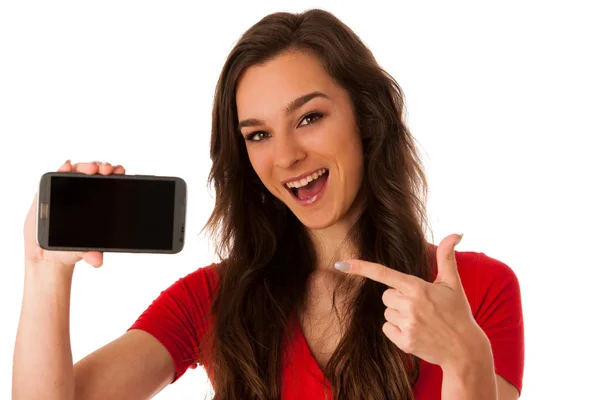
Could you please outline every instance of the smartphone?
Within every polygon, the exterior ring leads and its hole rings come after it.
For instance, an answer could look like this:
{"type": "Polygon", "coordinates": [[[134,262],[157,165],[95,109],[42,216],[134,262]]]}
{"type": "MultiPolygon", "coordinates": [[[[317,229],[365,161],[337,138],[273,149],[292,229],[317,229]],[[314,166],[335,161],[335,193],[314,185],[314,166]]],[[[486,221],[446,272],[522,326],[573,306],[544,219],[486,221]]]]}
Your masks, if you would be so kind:
{"type": "Polygon", "coordinates": [[[161,253],[172,254],[180,252],[184,246],[187,188],[185,181],[177,177],[142,175],[91,175],[69,172],[50,172],[41,176],[39,189],[37,213],[37,241],[41,248],[49,250],[118,252],[141,253],[161,253]]]}

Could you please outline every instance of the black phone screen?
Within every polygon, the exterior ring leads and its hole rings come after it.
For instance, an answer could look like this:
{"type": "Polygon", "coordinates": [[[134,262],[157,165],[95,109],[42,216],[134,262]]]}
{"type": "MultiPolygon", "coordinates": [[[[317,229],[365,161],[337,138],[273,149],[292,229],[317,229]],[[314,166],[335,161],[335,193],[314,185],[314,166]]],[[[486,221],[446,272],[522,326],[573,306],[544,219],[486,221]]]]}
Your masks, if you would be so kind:
{"type": "Polygon", "coordinates": [[[133,249],[146,249],[167,250],[173,248],[173,236],[175,197],[175,181],[165,180],[121,179],[96,177],[91,178],[52,176],[50,183],[50,196],[48,218],[48,245],[53,246],[133,249]]]}

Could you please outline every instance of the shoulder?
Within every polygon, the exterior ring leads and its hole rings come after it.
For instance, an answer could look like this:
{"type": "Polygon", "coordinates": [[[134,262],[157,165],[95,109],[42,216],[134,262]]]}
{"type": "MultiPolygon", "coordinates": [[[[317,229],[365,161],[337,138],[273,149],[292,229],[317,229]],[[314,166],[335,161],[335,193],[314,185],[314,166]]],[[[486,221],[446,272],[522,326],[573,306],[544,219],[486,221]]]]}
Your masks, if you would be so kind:
{"type": "Polygon", "coordinates": [[[217,263],[212,263],[212,264],[200,267],[181,278],[177,281],[184,283],[188,285],[199,286],[197,285],[205,286],[207,285],[211,287],[217,284],[219,275],[218,271],[221,265],[217,263]]]}
{"type": "Polygon", "coordinates": [[[480,283],[493,282],[497,284],[503,282],[519,281],[513,269],[503,261],[489,256],[482,252],[468,251],[455,251],[458,271],[461,279],[469,281],[475,279],[480,283]]]}
{"type": "Polygon", "coordinates": [[[513,312],[518,312],[514,307],[520,308],[521,299],[520,290],[520,284],[517,276],[513,269],[506,263],[496,258],[489,256],[483,252],[467,251],[456,251],[457,268],[460,276],[462,285],[473,312],[474,316],[479,316],[485,309],[490,310],[495,308],[491,305],[498,305],[499,303],[512,304],[511,308],[513,312]]]}
{"type": "Polygon", "coordinates": [[[197,301],[206,301],[213,297],[216,291],[219,279],[219,272],[220,264],[216,263],[212,263],[212,264],[200,267],[177,280],[168,290],[175,292],[184,293],[189,296],[196,298],[197,301]]]}
{"type": "MultiPolygon", "coordinates": [[[[518,285],[518,278],[515,272],[508,264],[501,260],[490,256],[482,252],[472,251],[460,251],[456,250],[455,254],[458,272],[464,287],[475,285],[478,287],[489,285],[504,285],[509,284],[514,285],[518,285]]],[[[432,265],[433,280],[437,273],[437,263],[436,254],[437,246],[431,245],[429,251],[430,258],[432,265]]]]}
{"type": "Polygon", "coordinates": [[[161,291],[158,297],[154,300],[153,305],[167,307],[171,309],[179,309],[184,305],[195,308],[201,306],[204,310],[210,303],[216,292],[218,280],[218,272],[219,264],[213,264],[202,266],[182,276],[161,291]]]}

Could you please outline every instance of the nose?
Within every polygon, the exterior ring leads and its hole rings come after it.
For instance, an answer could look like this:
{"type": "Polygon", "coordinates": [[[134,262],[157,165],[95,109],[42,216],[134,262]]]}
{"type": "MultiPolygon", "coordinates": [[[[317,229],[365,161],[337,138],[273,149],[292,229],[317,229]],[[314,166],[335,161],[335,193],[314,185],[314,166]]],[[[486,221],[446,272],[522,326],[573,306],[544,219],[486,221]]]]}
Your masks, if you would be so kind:
{"type": "Polygon", "coordinates": [[[284,133],[275,136],[275,154],[274,161],[276,166],[285,169],[289,168],[296,162],[305,158],[306,157],[306,153],[294,137],[294,133],[284,133]]]}

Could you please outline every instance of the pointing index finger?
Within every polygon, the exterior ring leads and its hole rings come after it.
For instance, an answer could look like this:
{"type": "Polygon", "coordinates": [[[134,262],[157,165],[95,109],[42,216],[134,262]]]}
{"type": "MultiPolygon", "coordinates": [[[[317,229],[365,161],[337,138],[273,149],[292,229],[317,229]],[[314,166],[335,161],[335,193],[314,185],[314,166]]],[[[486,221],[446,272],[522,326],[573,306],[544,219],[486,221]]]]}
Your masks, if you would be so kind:
{"type": "Polygon", "coordinates": [[[403,273],[377,263],[360,260],[347,260],[335,263],[335,268],[350,274],[359,275],[384,284],[388,286],[400,290],[403,294],[408,294],[417,282],[418,278],[408,274],[403,273]]]}

